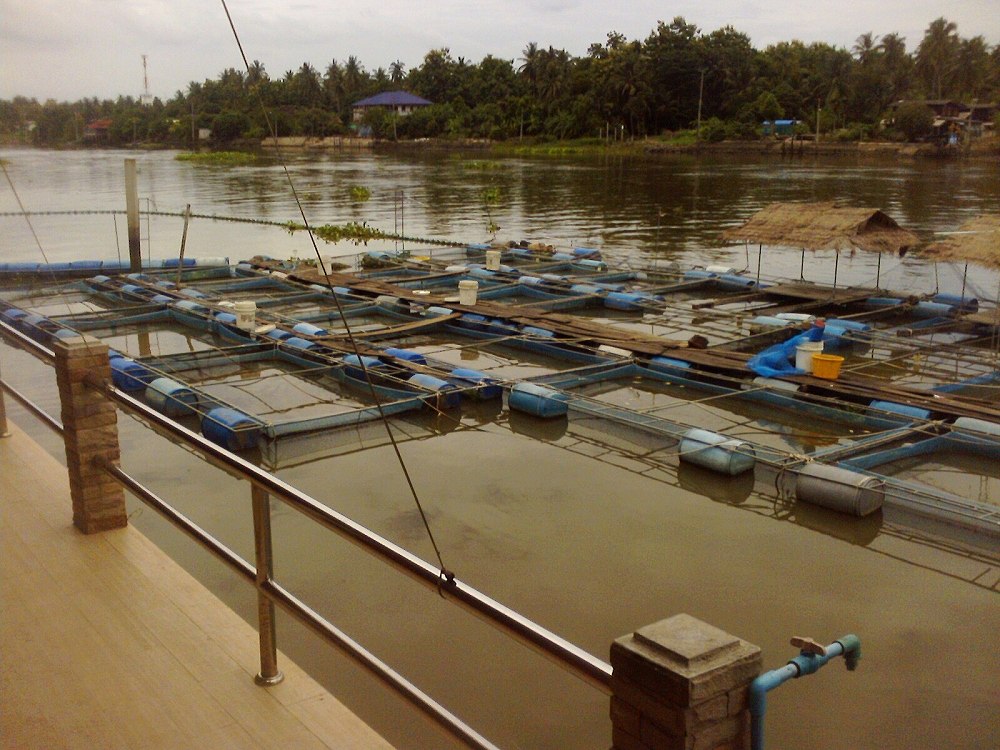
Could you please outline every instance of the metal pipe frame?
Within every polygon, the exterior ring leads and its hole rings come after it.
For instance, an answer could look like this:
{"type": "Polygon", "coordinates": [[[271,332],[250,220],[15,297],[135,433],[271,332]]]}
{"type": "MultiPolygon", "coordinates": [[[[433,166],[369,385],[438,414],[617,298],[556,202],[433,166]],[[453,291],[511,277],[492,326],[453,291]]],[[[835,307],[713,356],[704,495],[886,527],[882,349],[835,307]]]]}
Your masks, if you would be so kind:
{"type": "Polygon", "coordinates": [[[64,426],[59,420],[52,416],[5,381],[0,378],[0,437],[5,437],[9,435],[2,393],[5,391],[10,395],[22,406],[30,412],[44,424],[59,435],[64,434],[64,426]]]}
{"type": "MultiPolygon", "coordinates": [[[[611,666],[525,617],[330,508],[265,471],[173,421],[107,382],[102,385],[107,396],[159,433],[192,447],[213,465],[252,483],[257,568],[251,565],[110,461],[103,465],[104,471],[257,588],[259,598],[261,669],[257,682],[272,685],[282,675],[277,668],[274,628],[274,606],[275,602],[326,640],[350,656],[467,745],[486,750],[497,750],[495,746],[273,580],[269,500],[272,495],[316,522],[468,610],[490,624],[536,650],[602,692],[610,693],[611,666]]],[[[0,332],[51,365],[55,353],[0,321],[0,332]]],[[[63,426],[0,379],[0,384],[52,428],[62,433],[63,426]]]]}
{"type": "MultiPolygon", "coordinates": [[[[264,623],[261,623],[261,638],[262,670],[255,680],[259,684],[276,684],[281,673],[277,670],[274,631],[274,603],[278,604],[286,611],[322,638],[356,661],[386,685],[426,713],[437,723],[468,746],[482,750],[499,750],[496,746],[366,649],[302,602],[268,576],[261,576],[262,571],[253,567],[210,534],[137,481],[114,463],[104,462],[102,468],[139,499],[209,551],[244,580],[257,588],[260,602],[265,602],[270,613],[270,640],[266,639],[264,623]],[[265,657],[270,659],[271,671],[265,657]],[[264,677],[270,671],[270,677],[264,677]]],[[[267,495],[255,487],[253,491],[267,499],[267,495]]],[[[257,542],[258,551],[263,546],[257,542]]],[[[263,502],[259,507],[263,513],[263,502]]]]}
{"type": "Polygon", "coordinates": [[[294,509],[428,587],[549,657],[578,677],[606,693],[610,693],[611,666],[566,640],[456,578],[447,577],[434,566],[245,460],[169,419],[150,407],[111,385],[104,386],[110,398],[150,424],[159,432],[175,438],[200,452],[212,463],[233,475],[245,478],[270,495],[281,500],[294,509]]]}

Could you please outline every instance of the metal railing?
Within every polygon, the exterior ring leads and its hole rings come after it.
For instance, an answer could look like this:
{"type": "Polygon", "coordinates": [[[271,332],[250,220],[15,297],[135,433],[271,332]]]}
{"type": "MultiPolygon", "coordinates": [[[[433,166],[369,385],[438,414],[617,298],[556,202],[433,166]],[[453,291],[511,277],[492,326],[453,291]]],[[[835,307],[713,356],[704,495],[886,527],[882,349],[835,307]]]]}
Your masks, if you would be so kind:
{"type": "MultiPolygon", "coordinates": [[[[132,493],[255,587],[258,593],[258,614],[262,672],[256,678],[259,684],[273,684],[282,678],[277,666],[274,609],[275,604],[354,660],[434,720],[450,734],[472,748],[495,748],[490,742],[274,580],[270,528],[270,498],[276,498],[307,517],[469,611],[505,633],[545,655],[572,674],[609,694],[612,666],[456,578],[444,575],[436,567],[251,463],[191,431],[110,384],[98,385],[110,399],[157,432],[188,446],[213,465],[251,482],[256,564],[249,563],[112,462],[103,464],[103,469],[132,493]]],[[[0,335],[47,363],[54,364],[54,353],[0,320],[0,335]]],[[[52,429],[62,433],[62,425],[0,378],[0,402],[4,390],[52,429]]]]}

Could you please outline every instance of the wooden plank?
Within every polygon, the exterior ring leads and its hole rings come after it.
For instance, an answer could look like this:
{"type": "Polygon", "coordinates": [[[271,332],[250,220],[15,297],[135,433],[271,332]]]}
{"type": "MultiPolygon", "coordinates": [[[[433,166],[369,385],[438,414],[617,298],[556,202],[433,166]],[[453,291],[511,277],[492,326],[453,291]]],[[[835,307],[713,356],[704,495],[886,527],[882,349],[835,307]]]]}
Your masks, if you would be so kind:
{"type": "Polygon", "coordinates": [[[4,697],[0,734],[3,748],[37,747],[129,749],[133,748],[220,747],[324,750],[330,748],[389,749],[384,741],[284,656],[278,656],[287,681],[268,690],[255,686],[251,677],[258,669],[255,631],[132,527],[85,537],[72,526],[66,471],[13,424],[13,437],[0,440],[0,505],[2,509],[0,575],[5,604],[0,610],[0,689],[4,697]]]}

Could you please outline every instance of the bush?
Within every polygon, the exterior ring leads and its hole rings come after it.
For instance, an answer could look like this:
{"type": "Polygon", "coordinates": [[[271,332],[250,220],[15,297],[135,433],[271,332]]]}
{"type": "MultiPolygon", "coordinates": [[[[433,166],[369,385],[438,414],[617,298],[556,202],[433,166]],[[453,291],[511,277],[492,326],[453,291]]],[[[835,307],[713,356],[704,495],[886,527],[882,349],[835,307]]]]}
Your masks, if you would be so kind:
{"type": "Polygon", "coordinates": [[[897,108],[895,116],[895,127],[903,134],[907,141],[916,141],[928,135],[932,131],[934,116],[932,110],[924,104],[919,102],[904,102],[897,108]]]}
{"type": "Polygon", "coordinates": [[[249,118],[242,113],[230,111],[224,111],[214,117],[211,123],[212,139],[220,141],[227,141],[239,138],[250,128],[251,124],[249,118]]]}
{"type": "Polygon", "coordinates": [[[712,117],[702,123],[701,127],[700,140],[711,143],[725,140],[729,134],[727,126],[723,121],[716,117],[712,117]]]}

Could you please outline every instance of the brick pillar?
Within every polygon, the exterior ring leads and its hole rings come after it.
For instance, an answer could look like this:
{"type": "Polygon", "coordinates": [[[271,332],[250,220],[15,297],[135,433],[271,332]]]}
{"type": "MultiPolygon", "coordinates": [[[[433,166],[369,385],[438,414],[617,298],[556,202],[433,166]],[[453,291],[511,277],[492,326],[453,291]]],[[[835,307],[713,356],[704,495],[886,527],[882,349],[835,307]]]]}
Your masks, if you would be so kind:
{"type": "Polygon", "coordinates": [[[54,340],[52,344],[56,359],[56,377],[61,403],[61,418],[65,429],[64,438],[73,510],[73,522],[80,530],[88,534],[125,526],[127,521],[123,488],[93,462],[99,457],[117,463],[120,457],[115,405],[100,392],[84,383],[85,379],[111,380],[107,345],[90,335],[73,338],[54,340]]]}
{"type": "Polygon", "coordinates": [[[613,750],[745,750],[750,745],[748,699],[749,684],[761,673],[762,657],[758,647],[686,614],[679,614],[617,639],[611,646],[611,662],[613,669],[611,707],[613,750]]]}

